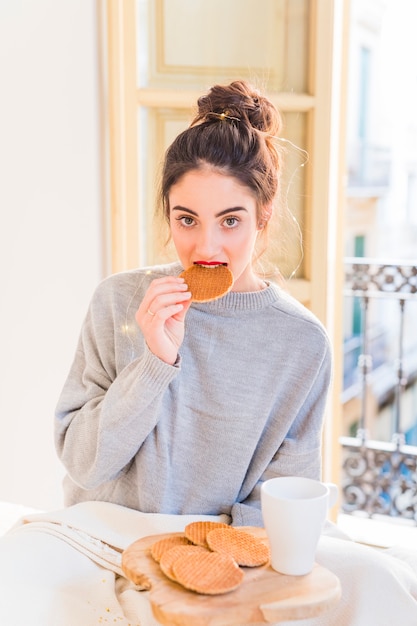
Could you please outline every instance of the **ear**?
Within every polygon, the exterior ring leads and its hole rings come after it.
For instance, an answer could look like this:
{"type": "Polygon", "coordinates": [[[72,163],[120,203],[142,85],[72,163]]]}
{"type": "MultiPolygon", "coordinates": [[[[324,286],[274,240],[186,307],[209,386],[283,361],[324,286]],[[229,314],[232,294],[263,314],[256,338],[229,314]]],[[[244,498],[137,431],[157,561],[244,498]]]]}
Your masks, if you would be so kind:
{"type": "Polygon", "coordinates": [[[258,230],[261,230],[266,226],[272,216],[273,206],[271,202],[270,204],[263,206],[260,213],[260,218],[258,221],[258,230]]]}

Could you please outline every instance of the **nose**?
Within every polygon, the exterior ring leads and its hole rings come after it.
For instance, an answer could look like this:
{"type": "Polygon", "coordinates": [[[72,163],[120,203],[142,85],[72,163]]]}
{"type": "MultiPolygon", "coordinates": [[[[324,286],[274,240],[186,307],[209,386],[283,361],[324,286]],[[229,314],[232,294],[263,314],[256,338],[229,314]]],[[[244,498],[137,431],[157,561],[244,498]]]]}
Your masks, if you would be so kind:
{"type": "Polygon", "coordinates": [[[205,227],[200,229],[196,243],[196,254],[199,259],[209,261],[214,259],[219,253],[221,249],[220,239],[214,228],[205,227]]]}

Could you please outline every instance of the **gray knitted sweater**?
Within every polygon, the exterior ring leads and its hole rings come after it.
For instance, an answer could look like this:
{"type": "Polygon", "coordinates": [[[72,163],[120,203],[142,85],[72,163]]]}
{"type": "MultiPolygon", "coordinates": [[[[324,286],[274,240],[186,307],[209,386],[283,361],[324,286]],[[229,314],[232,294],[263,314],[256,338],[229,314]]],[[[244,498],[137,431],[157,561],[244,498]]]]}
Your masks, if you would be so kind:
{"type": "Polygon", "coordinates": [[[145,512],[180,514],[229,514],[234,525],[262,525],[259,491],[262,480],[278,475],[304,475],[320,479],[321,434],[323,414],[331,372],[330,347],[324,329],[314,316],[273,283],[262,291],[250,293],[230,293],[215,302],[192,305],[187,315],[185,336],[176,365],[168,365],[150,352],[135,321],[135,312],[151,280],[165,274],[178,274],[182,268],[176,263],[116,274],[101,282],[93,297],[81,333],[73,364],[58,403],[55,421],[56,448],[68,474],[64,481],[65,500],[67,505],[86,500],[105,500],[145,512]]]}

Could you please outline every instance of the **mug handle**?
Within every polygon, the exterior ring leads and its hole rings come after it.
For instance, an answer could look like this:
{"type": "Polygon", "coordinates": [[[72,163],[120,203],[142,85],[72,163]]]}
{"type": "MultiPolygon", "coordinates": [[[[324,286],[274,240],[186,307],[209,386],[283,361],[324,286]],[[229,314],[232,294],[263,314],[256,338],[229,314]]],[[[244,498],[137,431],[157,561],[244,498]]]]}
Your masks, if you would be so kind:
{"type": "Polygon", "coordinates": [[[338,494],[339,490],[337,485],[333,483],[327,483],[327,482],[323,484],[329,489],[328,506],[328,508],[332,508],[335,505],[338,498],[338,494]]]}

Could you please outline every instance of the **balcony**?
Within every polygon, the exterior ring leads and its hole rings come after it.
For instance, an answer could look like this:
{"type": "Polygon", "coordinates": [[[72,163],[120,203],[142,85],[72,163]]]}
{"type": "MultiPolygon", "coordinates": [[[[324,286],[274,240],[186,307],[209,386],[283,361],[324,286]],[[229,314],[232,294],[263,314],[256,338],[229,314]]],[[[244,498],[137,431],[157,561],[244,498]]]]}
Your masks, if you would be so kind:
{"type": "MultiPolygon", "coordinates": [[[[346,529],[363,531],[370,519],[386,526],[386,522],[400,524],[403,532],[405,527],[414,529],[417,524],[417,370],[417,334],[415,321],[417,317],[417,261],[396,262],[361,258],[347,258],[345,262],[345,350],[343,403],[346,435],[342,436],[341,518],[346,529]]],[[[374,523],[371,532],[375,534],[376,527],[374,523]]]]}

